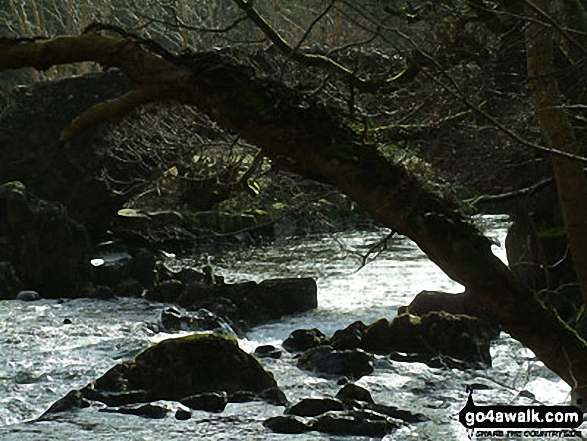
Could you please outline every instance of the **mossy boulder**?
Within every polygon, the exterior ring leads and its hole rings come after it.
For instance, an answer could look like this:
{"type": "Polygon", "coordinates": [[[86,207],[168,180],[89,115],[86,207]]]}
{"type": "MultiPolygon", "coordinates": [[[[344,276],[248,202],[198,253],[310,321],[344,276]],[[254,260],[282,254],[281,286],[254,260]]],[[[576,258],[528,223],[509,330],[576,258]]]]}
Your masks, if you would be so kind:
{"type": "Polygon", "coordinates": [[[421,317],[406,313],[396,316],[391,322],[385,319],[381,319],[368,326],[361,322],[356,322],[341,330],[336,331],[330,340],[330,344],[336,349],[361,349],[370,353],[387,354],[398,352],[419,355],[415,357],[402,359],[421,361],[427,363],[438,357],[444,358],[448,357],[464,362],[455,364],[464,368],[474,366],[491,366],[491,360],[489,349],[491,340],[494,335],[493,330],[487,327],[486,322],[479,318],[463,314],[453,314],[442,311],[433,311],[422,315],[421,317]]]}
{"type": "Polygon", "coordinates": [[[220,392],[226,393],[230,399],[231,394],[241,394],[249,391],[253,397],[265,390],[278,387],[272,374],[264,370],[258,360],[240,349],[236,340],[225,335],[206,333],[165,340],[148,348],[131,360],[118,364],[93,383],[81,390],[86,398],[103,402],[109,405],[119,405],[131,402],[166,400],[178,401],[197,394],[220,392]]]}

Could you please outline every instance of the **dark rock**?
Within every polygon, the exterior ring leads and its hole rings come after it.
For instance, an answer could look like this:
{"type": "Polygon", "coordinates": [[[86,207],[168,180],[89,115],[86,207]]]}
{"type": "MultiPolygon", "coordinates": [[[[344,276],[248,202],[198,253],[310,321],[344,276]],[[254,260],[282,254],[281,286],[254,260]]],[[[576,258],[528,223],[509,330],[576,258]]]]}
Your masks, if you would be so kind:
{"type": "Polygon", "coordinates": [[[52,405],[50,407],[43,415],[44,416],[57,413],[70,411],[88,407],[91,405],[84,397],[82,392],[78,390],[71,390],[67,395],[56,402],[52,405]]]}
{"type": "Polygon", "coordinates": [[[330,398],[306,398],[297,403],[286,410],[286,413],[303,417],[314,417],[330,411],[341,411],[345,409],[341,401],[330,398]]]}
{"type": "Polygon", "coordinates": [[[442,311],[440,312],[431,312],[421,317],[416,317],[409,314],[403,314],[395,317],[390,326],[391,332],[390,347],[400,352],[437,355],[450,357],[464,361],[465,365],[476,366],[491,366],[491,358],[489,350],[492,337],[480,319],[466,315],[454,315],[442,311]]]}
{"type": "Polygon", "coordinates": [[[352,383],[349,383],[339,390],[335,397],[342,400],[347,400],[360,401],[368,403],[375,403],[369,391],[362,387],[352,383]]]}
{"type": "Polygon", "coordinates": [[[140,297],[143,293],[143,286],[139,282],[139,281],[133,278],[128,278],[123,280],[115,286],[113,292],[115,297],[132,297],[136,298],[140,297]]]}
{"type": "Polygon", "coordinates": [[[94,283],[114,287],[124,280],[132,276],[133,268],[133,259],[131,255],[122,244],[112,241],[108,241],[97,245],[91,257],[91,261],[94,275],[93,277],[94,283]]]}
{"type": "Polygon", "coordinates": [[[371,360],[368,354],[363,351],[358,349],[339,351],[335,350],[330,346],[320,346],[309,350],[300,356],[297,365],[302,369],[308,370],[331,375],[345,376],[354,379],[360,378],[373,372],[373,368],[371,360]]]}
{"type": "Polygon", "coordinates": [[[283,353],[273,345],[263,345],[256,348],[254,352],[254,355],[259,358],[268,358],[279,359],[283,353]]]}
{"type": "Polygon", "coordinates": [[[27,302],[36,301],[41,299],[41,297],[38,292],[30,290],[23,290],[25,291],[20,291],[16,296],[16,300],[24,301],[27,302]]]}
{"type": "Polygon", "coordinates": [[[166,280],[162,282],[157,284],[152,288],[148,290],[145,297],[150,300],[156,301],[164,303],[172,303],[177,301],[183,293],[185,289],[184,285],[181,281],[177,280],[166,280]]]}
{"type": "Polygon", "coordinates": [[[264,426],[277,433],[288,434],[299,434],[307,432],[312,429],[294,416],[289,415],[287,416],[279,416],[270,418],[266,420],[263,424],[264,426]]]}
{"type": "Polygon", "coordinates": [[[210,331],[231,336],[236,337],[235,332],[231,329],[230,325],[221,318],[209,311],[203,308],[193,312],[186,311],[179,307],[172,306],[164,308],[159,317],[159,325],[162,331],[167,332],[178,332],[182,331],[195,332],[210,331]]]}
{"type": "Polygon", "coordinates": [[[1,260],[11,262],[19,281],[29,289],[39,292],[45,298],[80,297],[91,277],[89,260],[90,252],[90,243],[88,234],[84,227],[71,219],[62,205],[55,202],[48,202],[40,199],[27,190],[23,184],[15,181],[0,185],[0,228],[1,260]]]}
{"type": "Polygon", "coordinates": [[[461,293],[450,293],[435,291],[430,291],[424,290],[417,294],[408,306],[399,308],[398,315],[408,312],[413,315],[420,316],[424,315],[430,312],[444,311],[453,314],[461,314],[470,315],[478,317],[483,314],[483,309],[466,291],[461,293]]]}
{"type": "Polygon", "coordinates": [[[192,395],[181,399],[180,403],[194,410],[200,410],[210,412],[219,413],[224,410],[228,402],[227,394],[223,391],[219,392],[212,392],[192,395]]]}
{"type": "Polygon", "coordinates": [[[98,401],[112,407],[123,406],[131,404],[151,401],[149,391],[145,390],[137,390],[127,391],[123,390],[117,391],[96,390],[91,384],[82,389],[81,392],[86,399],[93,401],[98,401]]]}
{"type": "Polygon", "coordinates": [[[323,345],[328,341],[327,337],[322,332],[315,328],[311,329],[301,329],[293,331],[287,339],[282,344],[285,349],[291,352],[302,352],[315,347],[323,345]]]}
{"type": "MultiPolygon", "coordinates": [[[[203,282],[195,282],[187,285],[176,300],[179,305],[185,308],[197,308],[205,301],[222,297],[233,299],[231,295],[232,291],[238,291],[244,284],[225,285],[216,285],[203,282]]],[[[254,284],[254,282],[244,282],[248,283],[254,284]]]]}
{"type": "Polygon", "coordinates": [[[416,423],[424,422],[430,419],[424,415],[420,413],[413,413],[409,411],[400,409],[394,406],[390,406],[372,403],[371,403],[365,407],[374,412],[396,419],[404,421],[411,424],[416,423]]]}
{"type": "Polygon", "coordinates": [[[84,394],[92,399],[105,402],[103,398],[113,394],[128,393],[134,392],[139,393],[145,392],[146,396],[140,401],[171,400],[177,401],[192,395],[211,392],[224,392],[231,394],[241,391],[260,392],[277,385],[272,375],[264,370],[256,359],[239,348],[237,341],[227,336],[215,334],[196,334],[178,338],[165,340],[154,345],[143,351],[132,360],[118,364],[91,385],[84,389],[84,394]]]}
{"type": "Polygon", "coordinates": [[[275,386],[262,391],[257,394],[256,398],[264,401],[270,404],[279,406],[283,406],[288,404],[288,399],[284,393],[279,387],[275,386]]]}
{"type": "Polygon", "coordinates": [[[181,408],[178,408],[176,411],[175,415],[175,419],[179,421],[183,421],[191,419],[192,415],[191,412],[181,408]]]}
{"type": "Polygon", "coordinates": [[[271,279],[262,281],[259,285],[259,298],[258,307],[263,308],[266,313],[276,319],[280,318],[285,315],[306,311],[317,308],[317,285],[313,278],[305,277],[307,278],[271,279]]]}
{"type": "Polygon", "coordinates": [[[142,287],[149,287],[153,285],[156,279],[155,265],[156,261],[154,253],[145,248],[139,248],[131,252],[133,257],[132,272],[131,271],[132,278],[137,280],[142,287]]]}
{"type": "Polygon", "coordinates": [[[397,316],[408,312],[413,315],[421,317],[431,312],[438,312],[443,311],[455,315],[468,315],[479,319],[479,324],[484,326],[492,339],[497,338],[500,332],[499,326],[495,321],[491,319],[482,307],[473,297],[468,291],[460,293],[450,293],[435,291],[428,291],[424,290],[417,294],[408,306],[399,307],[397,316]]]}
{"type": "Polygon", "coordinates": [[[108,408],[100,409],[101,412],[106,412],[140,416],[140,417],[152,419],[162,419],[166,417],[168,413],[168,409],[162,406],[158,405],[148,404],[137,406],[127,406],[116,408],[108,408]]]}
{"type": "Polygon", "coordinates": [[[335,331],[331,339],[331,345],[336,349],[356,349],[362,347],[362,342],[363,334],[366,326],[362,321],[357,321],[348,326],[344,329],[335,331]]]}
{"type": "Polygon", "coordinates": [[[384,420],[359,419],[351,416],[337,416],[328,414],[320,417],[311,425],[312,430],[338,436],[361,436],[378,438],[382,438],[393,430],[395,426],[384,420]]]}
{"type": "Polygon", "coordinates": [[[73,323],[71,319],[67,318],[65,318],[62,323],[62,324],[67,325],[69,325],[73,323]]]}
{"type": "Polygon", "coordinates": [[[104,285],[94,285],[90,291],[89,295],[91,298],[102,299],[110,299],[114,297],[114,291],[111,287],[104,285]]]}

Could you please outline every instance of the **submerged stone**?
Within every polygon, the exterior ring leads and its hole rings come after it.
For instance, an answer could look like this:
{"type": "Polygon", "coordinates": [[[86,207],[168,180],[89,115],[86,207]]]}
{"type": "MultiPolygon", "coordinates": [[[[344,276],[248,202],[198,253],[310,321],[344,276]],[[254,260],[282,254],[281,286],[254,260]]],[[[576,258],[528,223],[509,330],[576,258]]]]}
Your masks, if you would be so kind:
{"type": "Polygon", "coordinates": [[[293,331],[283,343],[283,347],[290,352],[301,352],[319,346],[324,345],[328,340],[326,336],[321,331],[316,328],[311,329],[300,329],[293,331]]]}
{"type": "Polygon", "coordinates": [[[312,417],[320,415],[330,411],[340,411],[344,410],[343,404],[338,400],[330,398],[306,398],[297,403],[286,410],[286,413],[304,417],[312,417]]]}
{"type": "Polygon", "coordinates": [[[313,371],[320,373],[331,375],[343,376],[354,379],[360,378],[373,372],[373,367],[370,356],[360,349],[347,350],[341,351],[335,350],[330,346],[320,346],[309,350],[302,354],[298,360],[298,366],[302,369],[313,371]]]}
{"type": "Polygon", "coordinates": [[[199,410],[217,413],[222,412],[225,408],[228,402],[227,393],[223,391],[221,392],[216,392],[197,394],[186,397],[180,400],[180,403],[194,410],[199,410]]]}
{"type": "Polygon", "coordinates": [[[278,416],[267,419],[263,424],[266,427],[274,432],[278,433],[287,434],[299,434],[307,432],[311,430],[311,428],[294,416],[290,415],[285,416],[278,416]]]}

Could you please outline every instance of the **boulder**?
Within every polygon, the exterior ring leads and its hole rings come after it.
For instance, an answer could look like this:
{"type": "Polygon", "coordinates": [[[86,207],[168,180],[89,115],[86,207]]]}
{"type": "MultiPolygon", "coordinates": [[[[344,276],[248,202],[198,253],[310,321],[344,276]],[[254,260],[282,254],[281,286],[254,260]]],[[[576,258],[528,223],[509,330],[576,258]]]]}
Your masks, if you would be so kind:
{"type": "Polygon", "coordinates": [[[307,351],[300,356],[298,360],[297,366],[302,369],[317,372],[323,374],[347,377],[353,379],[358,379],[373,372],[373,367],[370,356],[360,349],[346,350],[339,351],[330,346],[318,346],[307,351]]]}
{"type": "Polygon", "coordinates": [[[273,345],[261,345],[254,350],[254,355],[259,358],[270,358],[277,359],[281,358],[282,352],[273,345]]]}
{"type": "Polygon", "coordinates": [[[208,307],[211,301],[215,303],[220,299],[227,299],[234,303],[239,312],[239,320],[243,321],[249,326],[255,326],[270,320],[276,320],[286,315],[303,312],[317,307],[317,289],[315,280],[311,278],[294,278],[290,279],[269,279],[260,283],[252,282],[245,282],[232,284],[196,282],[188,284],[177,300],[178,304],[189,309],[196,309],[200,307],[208,307]]]}
{"type": "Polygon", "coordinates": [[[115,408],[104,408],[99,410],[102,412],[117,413],[129,415],[134,415],[150,419],[162,419],[166,417],[169,411],[166,407],[159,405],[155,405],[148,403],[150,404],[124,406],[115,408]]]}
{"type": "Polygon", "coordinates": [[[369,403],[375,403],[369,391],[362,387],[352,383],[348,383],[342,388],[339,391],[336,395],[336,398],[343,400],[357,401],[369,403]]]}
{"type": "Polygon", "coordinates": [[[482,308],[466,291],[461,293],[449,293],[437,291],[432,291],[424,290],[417,294],[409,305],[400,307],[398,311],[398,315],[408,312],[413,315],[420,316],[424,315],[430,312],[444,311],[448,313],[469,315],[477,317],[484,317],[484,312],[482,308]]]}
{"type": "Polygon", "coordinates": [[[285,413],[303,417],[314,417],[330,411],[341,411],[345,409],[341,401],[330,398],[307,398],[286,409],[285,413]]]}
{"type": "Polygon", "coordinates": [[[228,323],[220,317],[203,308],[193,312],[189,312],[179,307],[171,306],[163,309],[160,314],[158,322],[161,331],[170,333],[183,331],[192,332],[196,332],[211,331],[219,334],[223,334],[235,337],[237,336],[228,323]]]}
{"type": "Polygon", "coordinates": [[[276,398],[279,391],[281,398],[285,399],[272,374],[264,370],[255,358],[240,349],[235,339],[222,335],[206,333],[165,340],[145,349],[133,359],[114,366],[101,377],[79,391],[73,391],[65,398],[57,402],[52,408],[62,409],[66,403],[70,407],[80,407],[80,403],[88,401],[98,401],[112,407],[117,407],[163,400],[179,401],[192,408],[200,408],[212,411],[221,411],[228,397],[235,395],[246,396],[251,399],[276,398]],[[69,405],[72,397],[76,398],[73,405],[69,405]]]}
{"type": "Polygon", "coordinates": [[[228,402],[228,397],[225,391],[215,392],[196,394],[181,399],[180,403],[191,409],[217,413],[223,412],[228,402]]]}
{"type": "Polygon", "coordinates": [[[368,326],[360,322],[355,322],[344,329],[336,331],[330,340],[331,347],[338,349],[354,350],[359,349],[372,353],[385,354],[406,353],[409,355],[401,355],[401,361],[417,361],[436,366],[447,366],[462,369],[473,367],[484,367],[492,365],[489,351],[491,340],[495,335],[492,328],[488,328],[483,320],[473,316],[460,314],[456,315],[442,311],[424,313],[421,317],[405,313],[396,316],[393,321],[381,319],[368,326]]]}
{"type": "Polygon", "coordinates": [[[359,415],[355,415],[343,416],[326,414],[318,418],[311,426],[312,430],[336,436],[356,436],[378,438],[382,438],[393,431],[396,427],[394,424],[384,419],[373,419],[359,415]]]}
{"type": "Polygon", "coordinates": [[[291,352],[302,352],[315,347],[323,345],[328,343],[328,339],[321,331],[316,328],[311,329],[301,329],[293,331],[283,343],[282,346],[287,350],[291,352]]]}
{"type": "Polygon", "coordinates": [[[486,367],[491,365],[490,347],[492,336],[480,319],[466,315],[454,315],[440,310],[440,312],[431,312],[420,317],[413,316],[409,314],[403,314],[394,318],[390,325],[392,338],[390,341],[391,347],[400,352],[436,355],[452,357],[465,362],[462,367],[486,367]]]}
{"type": "Polygon", "coordinates": [[[16,296],[16,300],[28,302],[36,301],[41,299],[41,297],[38,292],[30,290],[23,290],[25,291],[20,291],[16,296]]]}
{"type": "Polygon", "coordinates": [[[274,432],[278,433],[287,434],[299,434],[307,432],[311,430],[311,428],[294,416],[290,415],[284,416],[278,416],[267,419],[263,424],[266,427],[274,432]]]}

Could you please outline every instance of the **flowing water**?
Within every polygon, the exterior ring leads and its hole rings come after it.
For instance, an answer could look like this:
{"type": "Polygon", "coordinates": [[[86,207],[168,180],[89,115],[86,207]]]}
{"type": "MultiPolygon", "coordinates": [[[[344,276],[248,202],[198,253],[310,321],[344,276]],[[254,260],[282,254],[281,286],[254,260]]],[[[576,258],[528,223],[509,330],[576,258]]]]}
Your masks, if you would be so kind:
{"type": "MultiPolygon", "coordinates": [[[[332,437],[313,432],[302,435],[275,435],[262,426],[263,420],[283,413],[283,408],[260,403],[229,404],[222,414],[195,412],[189,421],[177,421],[171,416],[160,420],[98,412],[94,409],[58,414],[49,421],[35,421],[51,404],[72,389],[81,388],[120,361],[130,358],[146,346],[170,336],[156,332],[156,318],[164,305],[137,299],[99,300],[80,299],[61,302],[45,301],[26,303],[15,301],[0,301],[0,440],[184,440],[188,439],[229,440],[349,440],[353,437],[332,437]]],[[[279,344],[295,329],[317,327],[327,335],[357,320],[369,323],[382,317],[393,318],[398,306],[407,304],[415,294],[424,289],[458,292],[462,289],[431,263],[412,242],[402,237],[394,237],[374,248],[388,233],[385,229],[368,232],[347,233],[285,241],[269,246],[230,252],[215,257],[216,272],[225,275],[227,282],[282,277],[312,276],[317,279],[319,308],[256,328],[241,341],[241,348],[251,352],[260,344],[279,344]]],[[[370,391],[377,403],[393,405],[426,415],[430,421],[405,427],[387,436],[386,440],[421,439],[468,439],[466,430],[458,422],[458,412],[466,402],[465,385],[485,385],[475,393],[475,404],[566,404],[570,388],[536,360],[533,353],[503,333],[492,348],[493,368],[481,371],[463,371],[431,368],[419,363],[400,363],[377,356],[374,373],[356,382],[370,391]]],[[[263,363],[273,374],[291,402],[302,398],[333,396],[339,388],[335,380],[320,377],[297,369],[292,355],[285,352],[280,360],[262,359],[263,363]]],[[[487,234],[503,244],[507,223],[502,217],[479,218],[487,234]]],[[[504,247],[494,246],[494,252],[505,260],[504,247]]],[[[163,403],[171,409],[174,403],[163,403]]]]}

